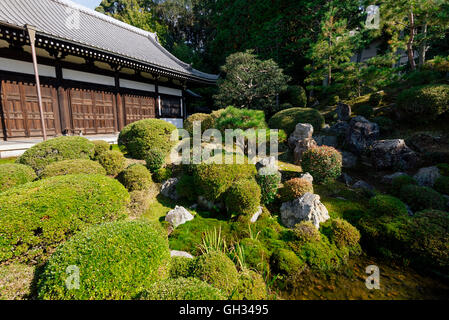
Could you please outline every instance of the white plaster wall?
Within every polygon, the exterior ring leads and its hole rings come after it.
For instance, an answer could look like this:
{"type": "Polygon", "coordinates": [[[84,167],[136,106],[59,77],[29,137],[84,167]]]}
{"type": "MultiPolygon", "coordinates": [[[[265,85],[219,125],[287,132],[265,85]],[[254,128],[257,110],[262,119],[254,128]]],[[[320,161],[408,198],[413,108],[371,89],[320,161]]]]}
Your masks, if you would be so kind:
{"type": "MultiPolygon", "coordinates": [[[[0,70],[11,72],[34,75],[33,63],[10,59],[0,57],[0,70]]],[[[54,67],[43,65],[38,65],[38,70],[40,76],[56,78],[56,72],[54,67]]]]}
{"type": "Polygon", "coordinates": [[[115,86],[115,80],[113,77],[109,77],[101,75],[84,72],[68,69],[64,69],[64,67],[62,71],[63,75],[63,78],[67,80],[80,81],[80,82],[91,83],[110,86],[115,86]]]}
{"type": "Polygon", "coordinates": [[[182,96],[182,90],[170,88],[162,86],[159,86],[159,93],[161,94],[165,94],[175,96],[182,96]]]}
{"type": "Polygon", "coordinates": [[[155,92],[155,85],[151,84],[144,83],[140,82],[133,81],[125,79],[120,79],[120,87],[132,89],[145,91],[150,92],[155,92]]]}

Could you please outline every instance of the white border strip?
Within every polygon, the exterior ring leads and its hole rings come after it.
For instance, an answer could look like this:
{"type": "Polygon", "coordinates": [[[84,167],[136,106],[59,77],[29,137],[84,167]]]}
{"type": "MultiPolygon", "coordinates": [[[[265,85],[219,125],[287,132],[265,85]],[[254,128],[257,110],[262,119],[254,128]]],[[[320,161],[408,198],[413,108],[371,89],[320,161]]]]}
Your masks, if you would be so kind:
{"type": "MultiPolygon", "coordinates": [[[[34,75],[34,70],[32,62],[27,62],[23,61],[4,58],[0,58],[0,70],[10,72],[34,75]]],[[[43,65],[38,65],[38,70],[40,76],[56,78],[56,71],[54,67],[43,65]]]]}

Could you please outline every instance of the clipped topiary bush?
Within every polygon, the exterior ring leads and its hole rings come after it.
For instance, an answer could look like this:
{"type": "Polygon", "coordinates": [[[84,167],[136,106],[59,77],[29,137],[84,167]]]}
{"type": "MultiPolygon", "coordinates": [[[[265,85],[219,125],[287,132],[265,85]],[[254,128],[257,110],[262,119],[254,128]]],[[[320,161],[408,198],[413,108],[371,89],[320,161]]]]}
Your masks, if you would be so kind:
{"type": "Polygon", "coordinates": [[[224,254],[220,252],[210,252],[212,253],[205,254],[197,258],[195,264],[193,273],[196,278],[198,278],[223,291],[226,296],[230,296],[234,290],[238,286],[239,276],[235,266],[231,260],[224,254]]]}
{"type": "Polygon", "coordinates": [[[313,184],[309,180],[302,178],[294,178],[285,182],[283,187],[280,192],[281,196],[281,200],[284,202],[288,202],[302,197],[305,193],[314,193],[313,184]]]}
{"type": "Polygon", "coordinates": [[[449,177],[445,176],[442,176],[436,180],[434,185],[434,189],[442,194],[449,195],[449,177]]]}
{"type": "Polygon", "coordinates": [[[223,293],[218,289],[213,287],[205,282],[192,278],[178,278],[174,279],[169,279],[158,282],[154,284],[139,294],[139,299],[142,300],[162,300],[160,301],[175,300],[194,301],[203,300],[225,300],[223,293]]]}
{"type": "Polygon", "coordinates": [[[222,200],[222,197],[235,182],[241,179],[245,179],[254,178],[257,173],[255,165],[251,164],[218,164],[210,163],[212,164],[202,163],[203,164],[196,165],[193,170],[193,175],[195,184],[198,188],[198,193],[205,196],[208,200],[213,201],[222,200]]]}
{"type": "Polygon", "coordinates": [[[125,218],[126,206],[129,200],[129,195],[125,188],[117,181],[102,175],[69,175],[54,177],[20,186],[0,194],[0,262],[16,257],[26,260],[34,259],[51,253],[52,249],[75,233],[93,224],[125,218]]]}
{"type": "Polygon", "coordinates": [[[261,191],[259,186],[254,179],[242,179],[235,182],[229,189],[226,194],[225,202],[228,213],[232,215],[252,215],[257,212],[260,206],[261,202],[261,191]]]}
{"type": "Polygon", "coordinates": [[[34,171],[31,167],[25,165],[19,164],[9,163],[11,164],[0,164],[0,193],[9,189],[16,186],[31,182],[37,178],[37,177],[34,171]]]}
{"type": "Polygon", "coordinates": [[[194,122],[200,122],[201,124],[201,134],[203,133],[207,130],[213,128],[215,122],[211,115],[209,114],[200,113],[196,113],[188,117],[184,122],[184,129],[188,131],[191,137],[193,137],[193,128],[194,122]]]}
{"type": "Polygon", "coordinates": [[[168,168],[160,168],[153,173],[153,180],[158,183],[161,183],[171,178],[173,174],[173,173],[172,169],[168,168]]]}
{"type": "Polygon", "coordinates": [[[373,215],[377,216],[388,215],[395,216],[406,215],[408,214],[408,210],[405,204],[399,199],[395,197],[387,195],[378,195],[371,198],[369,203],[370,211],[373,215]]]}
{"type": "Polygon", "coordinates": [[[81,300],[130,299],[134,298],[144,289],[159,281],[166,279],[169,275],[170,255],[166,234],[157,224],[133,221],[108,223],[94,227],[76,235],[60,247],[50,258],[41,275],[37,285],[39,299],[52,300],[81,300]],[[74,266],[79,272],[79,289],[68,289],[66,283],[68,275],[66,271],[69,266],[74,266]]]}
{"type": "Polygon", "coordinates": [[[412,177],[408,175],[404,175],[397,177],[392,180],[391,193],[398,196],[403,186],[410,185],[415,185],[417,184],[416,180],[412,177]]]}
{"type": "Polygon", "coordinates": [[[104,153],[112,149],[109,143],[103,140],[96,140],[91,142],[95,145],[93,160],[98,160],[99,156],[104,153]]]}
{"type": "Polygon", "coordinates": [[[186,199],[191,202],[196,201],[198,196],[193,176],[185,175],[183,175],[176,186],[177,194],[182,198],[186,199]]]}
{"type": "Polygon", "coordinates": [[[133,164],[126,169],[121,173],[119,177],[119,181],[130,191],[140,191],[149,189],[153,183],[152,179],[151,174],[144,165],[138,164],[133,164]]]}
{"type": "Polygon", "coordinates": [[[272,271],[275,273],[288,276],[293,275],[300,272],[304,269],[304,264],[293,251],[281,248],[272,253],[271,260],[272,271]]]}
{"type": "Polygon", "coordinates": [[[252,269],[261,272],[265,272],[269,271],[269,262],[270,256],[268,250],[264,246],[259,240],[248,238],[246,238],[241,240],[239,244],[242,251],[244,257],[244,261],[247,266],[252,269]]]}
{"type": "Polygon", "coordinates": [[[148,150],[145,156],[145,159],[147,167],[151,172],[154,172],[162,168],[162,167],[165,163],[166,154],[161,150],[157,148],[153,148],[155,149],[148,150]]]}
{"type": "Polygon", "coordinates": [[[171,263],[170,266],[170,278],[188,278],[192,277],[193,269],[193,268],[195,264],[195,259],[188,258],[182,257],[172,257],[171,263]]]}
{"type": "Polygon", "coordinates": [[[276,198],[281,181],[281,176],[280,172],[275,174],[265,175],[257,175],[256,180],[261,190],[261,202],[265,205],[272,203],[276,200],[276,198]]]}
{"type": "Polygon", "coordinates": [[[314,109],[308,108],[293,108],[289,109],[283,110],[274,115],[269,121],[269,127],[273,129],[281,129],[285,131],[288,136],[294,131],[297,124],[300,123],[309,123],[313,125],[315,132],[319,132],[324,125],[325,121],[324,118],[319,111],[314,109]]]}
{"type": "Polygon", "coordinates": [[[301,165],[304,172],[308,172],[314,177],[314,182],[319,183],[326,183],[336,179],[341,176],[342,170],[342,155],[335,148],[326,146],[322,146],[320,147],[315,147],[308,150],[303,153],[301,165]]]}
{"type": "Polygon", "coordinates": [[[330,225],[331,229],[330,236],[330,240],[340,247],[354,247],[359,243],[361,236],[359,231],[347,221],[339,218],[336,218],[331,221],[330,225]]]}
{"type": "Polygon", "coordinates": [[[171,141],[172,133],[177,130],[175,126],[163,120],[157,119],[145,119],[130,124],[121,131],[118,141],[120,147],[127,151],[128,155],[135,159],[144,160],[149,150],[159,148],[164,154],[164,156],[169,153],[176,143],[176,141],[171,141]]]}
{"type": "Polygon", "coordinates": [[[46,166],[54,162],[73,159],[91,159],[94,155],[95,145],[86,138],[73,136],[64,136],[45,141],[37,144],[25,151],[23,155],[18,158],[16,162],[22,164],[32,167],[36,172],[39,175],[46,166]]]}
{"type": "Polygon", "coordinates": [[[427,209],[444,210],[445,208],[445,199],[441,194],[434,190],[428,187],[421,187],[414,185],[407,185],[401,188],[400,195],[401,200],[408,204],[414,212],[423,210],[427,209]]]}
{"type": "Polygon", "coordinates": [[[261,275],[251,270],[245,270],[239,274],[239,280],[238,285],[232,296],[232,300],[263,300],[267,298],[267,287],[261,275]]]}
{"type": "Polygon", "coordinates": [[[320,233],[317,229],[312,222],[308,221],[306,222],[302,222],[298,224],[296,224],[293,230],[293,232],[295,236],[297,241],[298,241],[302,244],[304,243],[311,242],[320,241],[321,237],[320,233]]]}
{"type": "Polygon", "coordinates": [[[52,163],[45,167],[40,176],[41,179],[49,178],[49,177],[65,175],[82,174],[93,174],[106,175],[106,172],[102,165],[97,162],[91,160],[81,159],[75,160],[68,160],[60,161],[52,163]]]}
{"type": "Polygon", "coordinates": [[[99,162],[103,167],[106,171],[106,174],[111,176],[115,176],[125,169],[126,164],[126,160],[122,153],[118,151],[108,151],[100,155],[98,160],[99,162]]]}
{"type": "Polygon", "coordinates": [[[431,85],[427,85],[415,87],[408,90],[404,90],[398,97],[398,108],[405,116],[407,120],[419,122],[428,122],[449,111],[449,85],[439,84],[431,85]]]}

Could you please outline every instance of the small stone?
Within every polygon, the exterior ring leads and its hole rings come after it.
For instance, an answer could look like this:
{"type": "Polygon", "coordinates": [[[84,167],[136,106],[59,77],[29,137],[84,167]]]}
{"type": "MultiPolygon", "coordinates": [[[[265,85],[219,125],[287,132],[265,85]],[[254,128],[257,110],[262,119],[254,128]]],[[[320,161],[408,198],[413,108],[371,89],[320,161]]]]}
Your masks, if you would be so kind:
{"type": "Polygon", "coordinates": [[[375,188],[366,182],[362,180],[358,180],[352,187],[355,189],[361,189],[366,191],[371,192],[375,190],[375,188]]]}
{"type": "Polygon", "coordinates": [[[194,216],[188,212],[185,208],[180,206],[176,206],[175,209],[171,210],[167,215],[164,220],[168,222],[175,228],[185,223],[194,219],[194,216]]]}
{"type": "Polygon", "coordinates": [[[414,175],[414,178],[417,182],[418,185],[421,186],[433,187],[437,179],[441,177],[441,176],[440,172],[438,168],[434,166],[430,167],[422,168],[414,175]]]}
{"type": "Polygon", "coordinates": [[[258,172],[259,175],[268,175],[279,174],[279,167],[278,169],[276,158],[273,156],[269,157],[268,157],[260,159],[256,164],[256,168],[258,172]]]}
{"type": "Polygon", "coordinates": [[[250,220],[251,224],[252,223],[258,222],[257,221],[262,213],[263,211],[262,207],[259,207],[259,210],[254,214],[250,220]]]}
{"type": "Polygon", "coordinates": [[[183,251],[181,251],[171,250],[170,255],[171,253],[171,257],[179,257],[191,259],[194,259],[194,256],[187,252],[183,251]]]}
{"type": "Polygon", "coordinates": [[[309,221],[313,223],[318,230],[321,222],[322,223],[326,221],[330,218],[328,211],[324,205],[320,201],[320,196],[311,193],[307,193],[300,198],[294,200],[290,202],[283,203],[281,207],[281,221],[285,226],[289,228],[293,228],[297,224],[303,221],[309,221]]]}

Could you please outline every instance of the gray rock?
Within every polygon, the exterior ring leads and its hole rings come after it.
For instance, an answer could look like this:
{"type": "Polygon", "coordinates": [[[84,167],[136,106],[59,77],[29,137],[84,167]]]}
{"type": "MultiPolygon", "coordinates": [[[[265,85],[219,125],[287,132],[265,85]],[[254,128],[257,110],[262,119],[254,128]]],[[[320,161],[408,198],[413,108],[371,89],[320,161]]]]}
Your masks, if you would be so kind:
{"type": "Polygon", "coordinates": [[[307,193],[302,197],[286,203],[283,203],[281,207],[281,221],[285,226],[289,228],[293,228],[297,224],[303,221],[309,221],[313,223],[318,230],[321,222],[322,223],[326,221],[330,218],[328,211],[324,205],[320,201],[320,196],[309,193],[307,193]]]}
{"type": "Polygon", "coordinates": [[[397,172],[395,173],[390,175],[386,175],[382,178],[381,182],[385,184],[391,184],[393,180],[394,179],[398,177],[408,175],[405,173],[401,172],[397,172]]]}
{"type": "Polygon", "coordinates": [[[422,168],[414,175],[414,179],[418,182],[416,183],[420,186],[434,187],[432,186],[434,185],[436,180],[441,176],[440,172],[438,168],[434,166],[430,167],[422,168]]]}
{"type": "Polygon", "coordinates": [[[338,139],[336,136],[330,135],[316,135],[318,136],[314,136],[314,140],[316,141],[318,146],[328,146],[336,148],[338,145],[338,139]]]}
{"type": "Polygon", "coordinates": [[[170,255],[171,253],[171,257],[180,257],[190,259],[194,259],[194,256],[187,252],[183,251],[181,251],[171,250],[170,255]]]}
{"type": "Polygon", "coordinates": [[[303,173],[305,174],[301,174],[299,177],[302,179],[308,180],[309,182],[313,184],[314,178],[313,180],[313,176],[309,173],[303,173]]]}
{"type": "Polygon", "coordinates": [[[362,180],[358,180],[352,187],[355,189],[361,189],[363,190],[371,193],[372,192],[376,189],[375,188],[366,182],[362,180]]]}
{"type": "Polygon", "coordinates": [[[349,187],[352,186],[353,182],[352,176],[351,178],[348,174],[344,173],[341,173],[343,174],[339,177],[339,181],[344,182],[342,183],[346,183],[344,184],[349,187]]]}
{"type": "Polygon", "coordinates": [[[371,157],[374,167],[378,169],[386,169],[395,168],[405,170],[411,169],[415,167],[418,161],[418,157],[416,153],[406,145],[405,141],[401,139],[393,139],[391,140],[379,140],[375,142],[372,147],[371,153],[371,157]]]}
{"type": "Polygon", "coordinates": [[[278,174],[279,172],[279,167],[278,169],[276,158],[273,156],[269,157],[268,157],[260,159],[256,164],[256,168],[258,172],[259,175],[269,175],[278,174]]]}
{"type": "Polygon", "coordinates": [[[352,153],[351,152],[343,151],[341,152],[342,156],[342,164],[343,168],[352,168],[356,166],[357,165],[358,157],[352,153]]]}
{"type": "Polygon", "coordinates": [[[405,205],[407,209],[408,214],[409,216],[413,216],[414,214],[410,207],[410,205],[409,207],[406,203],[405,205]]]}
{"type": "Polygon", "coordinates": [[[338,121],[337,123],[330,127],[330,128],[328,131],[329,133],[338,137],[342,137],[344,139],[346,136],[350,128],[350,126],[348,122],[342,121],[338,121]]]}
{"type": "Polygon", "coordinates": [[[298,123],[295,128],[295,130],[290,136],[288,140],[288,143],[291,149],[295,148],[297,141],[307,139],[311,139],[313,135],[313,130],[314,132],[313,125],[309,124],[298,123]]]}
{"type": "Polygon", "coordinates": [[[173,200],[177,200],[180,198],[179,197],[176,190],[176,186],[178,183],[179,182],[179,178],[171,178],[163,183],[161,187],[161,194],[164,196],[173,200]]]}
{"type": "Polygon", "coordinates": [[[342,121],[346,121],[350,120],[351,116],[351,108],[349,105],[339,102],[337,105],[336,114],[337,112],[338,119],[342,121]]]}
{"type": "Polygon", "coordinates": [[[181,225],[185,223],[194,219],[194,216],[188,212],[185,208],[180,206],[176,206],[175,209],[171,210],[165,217],[165,221],[169,222],[173,227],[174,228],[176,228],[181,225]]]}
{"type": "Polygon", "coordinates": [[[259,207],[259,210],[251,217],[250,222],[253,223],[257,222],[257,221],[262,213],[263,211],[262,207],[259,207]]]}
{"type": "Polygon", "coordinates": [[[310,138],[312,139],[306,139],[298,141],[297,140],[296,146],[294,150],[294,160],[296,165],[300,165],[302,160],[303,153],[308,150],[314,147],[317,147],[317,144],[314,139],[310,138]]]}
{"type": "Polygon", "coordinates": [[[380,131],[377,123],[371,122],[365,118],[361,116],[356,117],[352,118],[349,124],[349,129],[346,136],[346,144],[348,148],[352,151],[357,154],[362,154],[378,139],[380,131]]]}

